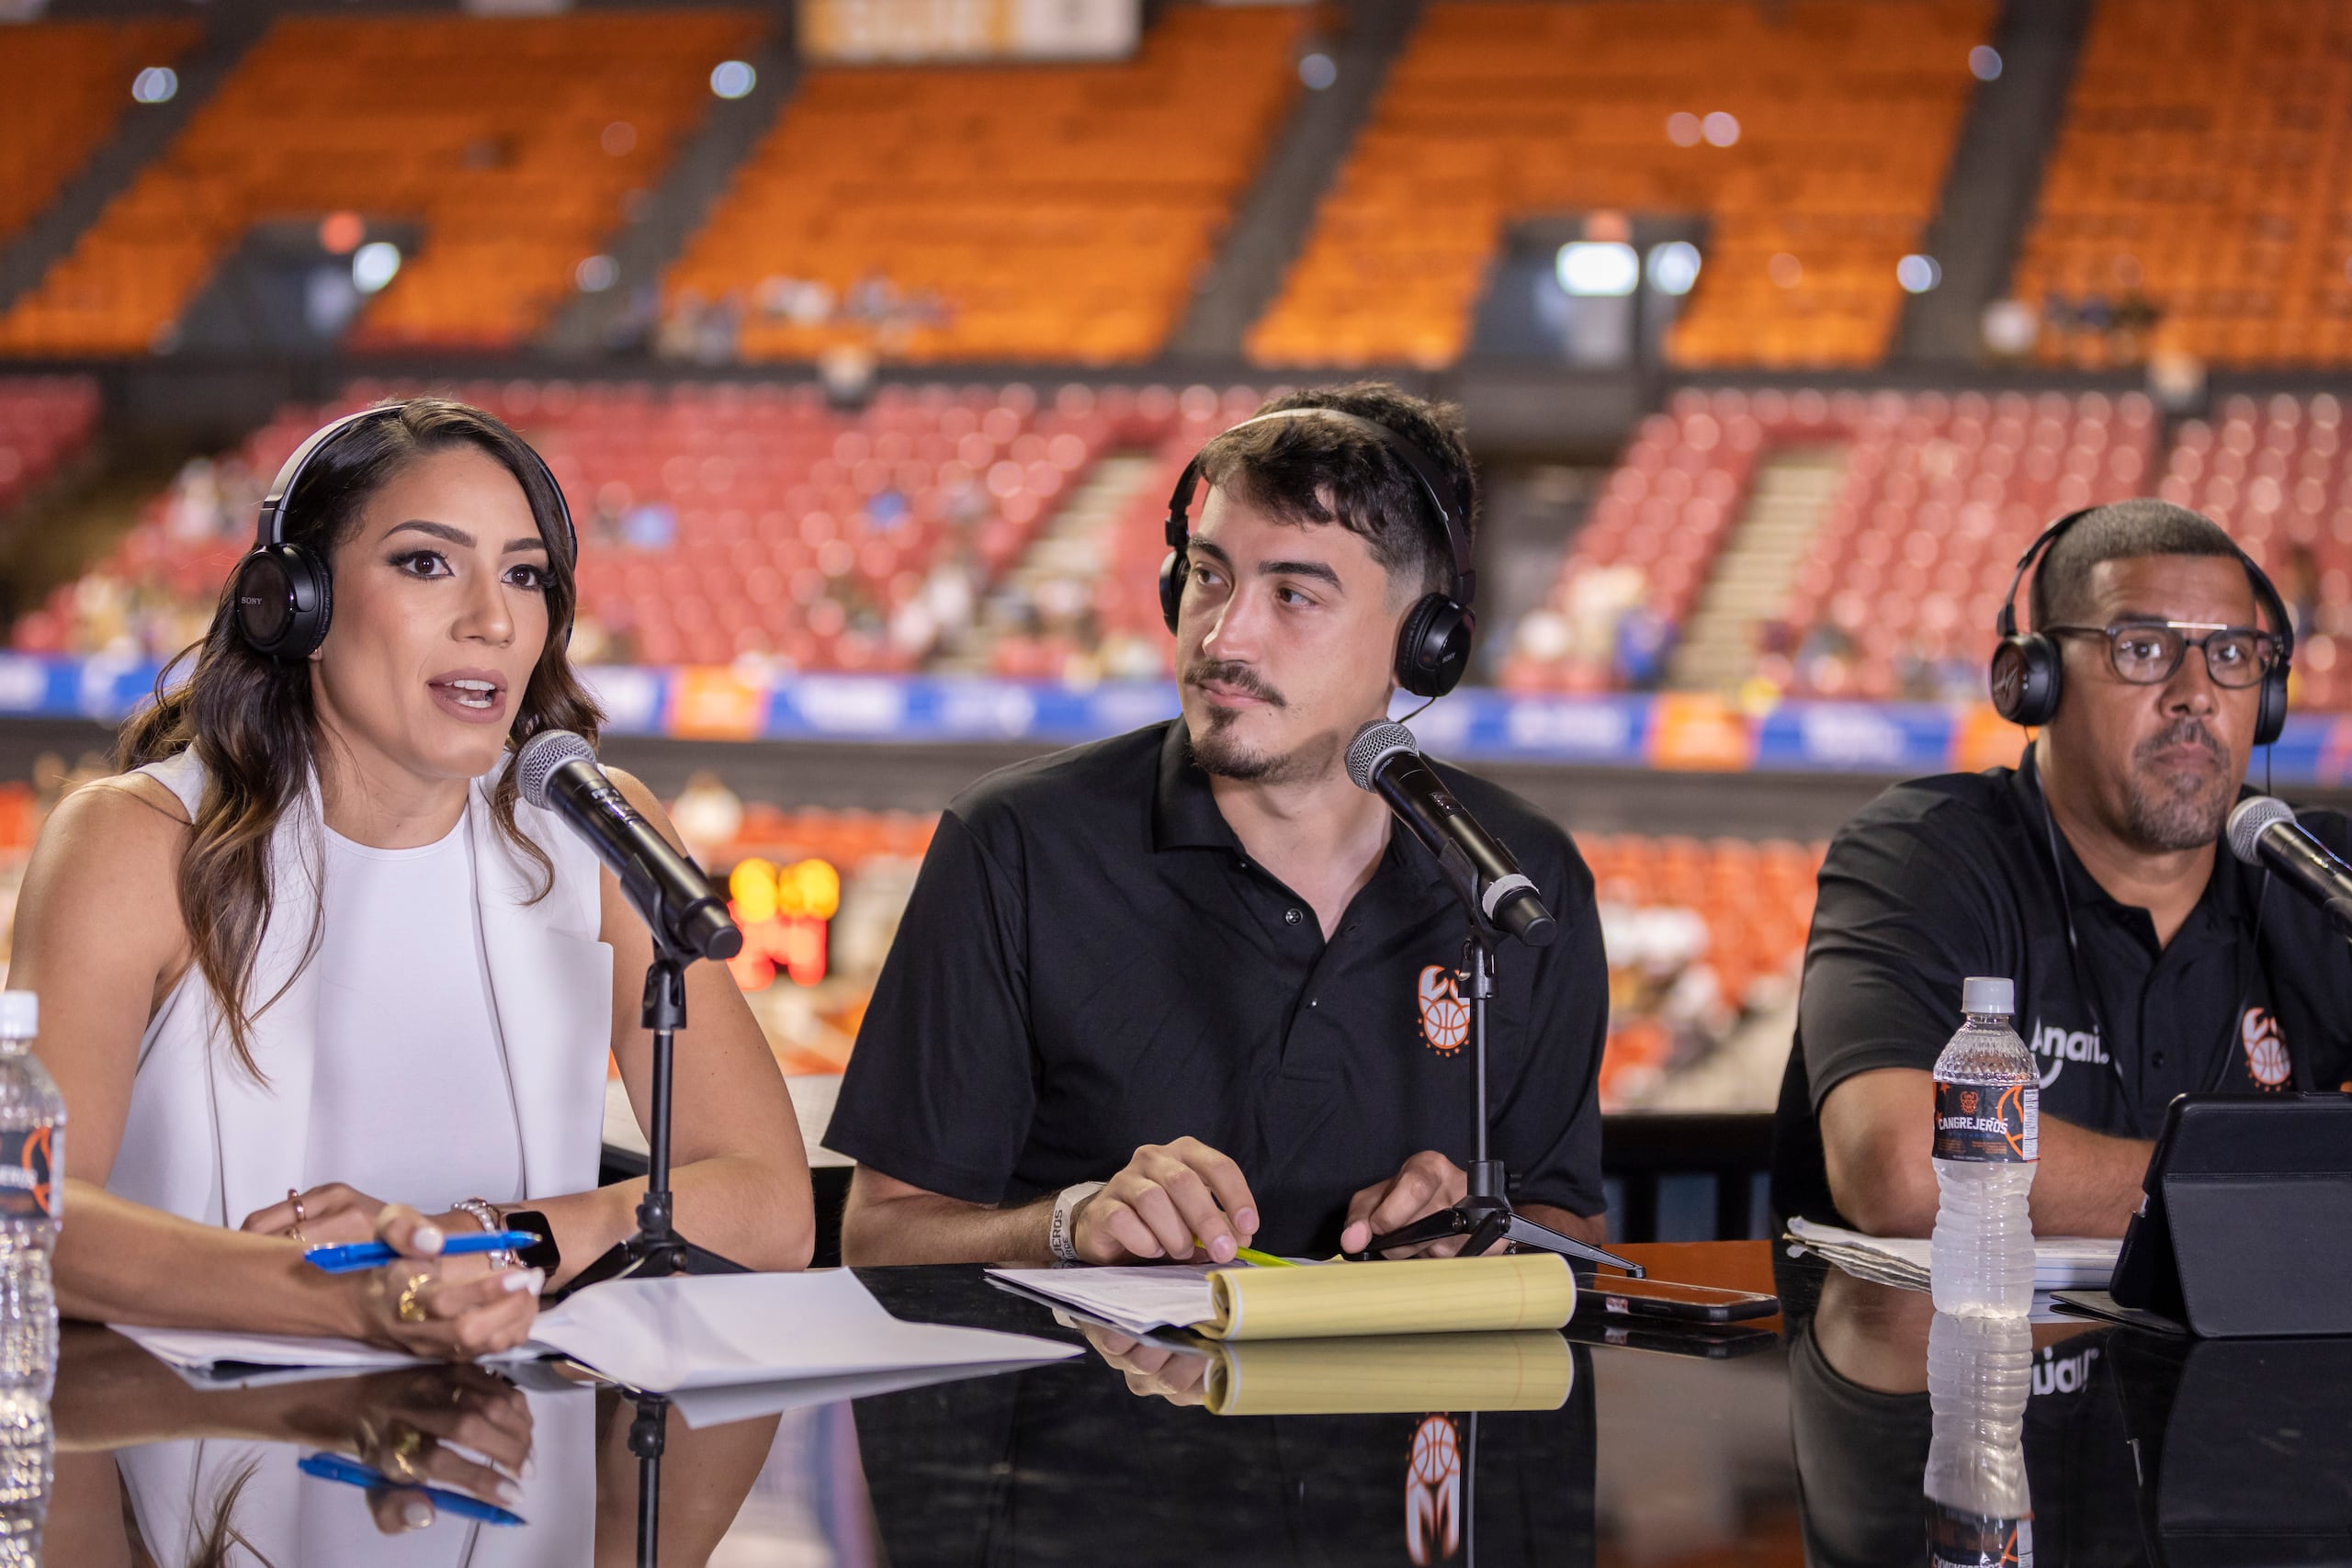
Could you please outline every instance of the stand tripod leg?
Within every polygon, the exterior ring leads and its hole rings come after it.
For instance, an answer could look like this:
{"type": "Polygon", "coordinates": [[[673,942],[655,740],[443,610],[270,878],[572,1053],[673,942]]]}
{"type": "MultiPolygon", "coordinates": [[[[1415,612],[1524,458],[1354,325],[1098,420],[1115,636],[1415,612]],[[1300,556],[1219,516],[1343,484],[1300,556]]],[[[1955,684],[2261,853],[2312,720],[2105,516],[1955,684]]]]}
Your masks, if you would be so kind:
{"type": "Polygon", "coordinates": [[[1631,1262],[1597,1247],[1567,1237],[1513,1213],[1504,1233],[1508,1239],[1522,1247],[1552,1252],[1597,1264],[1607,1264],[1623,1269],[1633,1278],[1643,1278],[1645,1274],[1645,1267],[1631,1262]]]}
{"type": "Polygon", "coordinates": [[[1360,1259],[1368,1259],[1392,1249],[1415,1246],[1472,1232],[1477,1220],[1457,1206],[1429,1215],[1396,1231],[1371,1238],[1361,1252],[1348,1256],[1360,1259]]]}

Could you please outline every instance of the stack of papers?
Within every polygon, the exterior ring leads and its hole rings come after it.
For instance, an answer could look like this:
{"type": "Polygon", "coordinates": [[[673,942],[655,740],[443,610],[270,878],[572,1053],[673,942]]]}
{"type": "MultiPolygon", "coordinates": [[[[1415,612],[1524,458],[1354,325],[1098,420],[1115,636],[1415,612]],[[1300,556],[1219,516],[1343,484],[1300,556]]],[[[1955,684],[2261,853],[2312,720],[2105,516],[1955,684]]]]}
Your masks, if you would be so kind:
{"type": "MultiPolygon", "coordinates": [[[[589,1287],[539,1315],[529,1344],[494,1361],[563,1355],[628,1388],[662,1393],[943,1369],[990,1371],[1077,1355],[1080,1347],[1016,1334],[901,1321],[888,1314],[850,1270],[840,1269],[795,1274],[754,1274],[617,1280],[589,1287]]],[[[119,1331],[173,1366],[217,1375],[221,1369],[303,1368],[351,1372],[420,1364],[417,1359],[348,1340],[203,1332],[119,1325],[119,1331]]]]}
{"type": "MultiPolygon", "coordinates": [[[[1855,1276],[1906,1289],[1927,1291],[1930,1283],[1929,1242],[1924,1238],[1878,1237],[1800,1218],[1789,1221],[1788,1236],[1855,1276]]],[[[2119,1239],[2056,1236],[2036,1238],[2034,1288],[2039,1292],[2108,1286],[2121,1246],[2119,1239]]]]}

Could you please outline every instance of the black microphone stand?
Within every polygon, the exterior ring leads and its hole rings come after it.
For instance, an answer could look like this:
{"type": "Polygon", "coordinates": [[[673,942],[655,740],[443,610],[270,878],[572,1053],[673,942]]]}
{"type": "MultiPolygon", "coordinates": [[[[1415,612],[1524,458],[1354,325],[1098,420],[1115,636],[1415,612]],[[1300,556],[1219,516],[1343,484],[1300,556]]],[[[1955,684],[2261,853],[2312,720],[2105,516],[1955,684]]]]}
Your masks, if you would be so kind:
{"type": "Polygon", "coordinates": [[[661,1468],[665,1445],[668,1400],[663,1395],[629,1391],[636,1410],[628,1435],[628,1450],[638,1458],[639,1486],[637,1514],[637,1568],[658,1568],[661,1468]]]}
{"type": "Polygon", "coordinates": [[[1372,1238],[1355,1259],[1373,1258],[1385,1251],[1459,1235],[1468,1236],[1461,1255],[1479,1257],[1499,1240],[1596,1264],[1610,1263],[1635,1278],[1645,1277],[1644,1268],[1599,1247],[1567,1237],[1515,1213],[1507,1195],[1508,1175],[1505,1162],[1489,1157],[1487,1027],[1487,1007],[1494,987],[1498,931],[1482,916],[1476,878],[1450,856],[1439,856],[1467,911],[1467,928],[1458,980],[1467,992],[1474,1077],[1473,1157],[1467,1168],[1467,1192],[1463,1201],[1389,1234],[1372,1238]]]}
{"type": "Polygon", "coordinates": [[[685,968],[697,955],[672,945],[664,935],[665,921],[650,922],[656,954],[647,972],[640,1024],[652,1032],[653,1051],[648,1187],[637,1209],[638,1230],[585,1268],[556,1299],[606,1280],[749,1272],[745,1267],[688,1241],[674,1230],[670,1184],[673,1034],[686,1023],[685,968]]]}

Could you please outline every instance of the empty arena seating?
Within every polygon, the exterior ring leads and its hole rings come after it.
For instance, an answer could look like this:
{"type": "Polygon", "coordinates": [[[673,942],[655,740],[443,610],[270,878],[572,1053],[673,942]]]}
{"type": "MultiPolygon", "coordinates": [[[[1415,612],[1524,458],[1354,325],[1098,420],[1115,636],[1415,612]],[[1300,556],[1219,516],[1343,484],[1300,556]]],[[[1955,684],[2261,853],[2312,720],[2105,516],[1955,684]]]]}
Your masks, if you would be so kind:
{"type": "Polygon", "coordinates": [[[2310,397],[2229,398],[2211,421],[2188,421],[2180,427],[2156,493],[2211,516],[2267,569],[2290,606],[2298,629],[2291,694],[2296,705],[2318,710],[2352,706],[2352,671],[2344,663],[2352,625],[2352,448],[2341,402],[2331,394],[2310,397]]]}
{"type": "MultiPolygon", "coordinates": [[[[515,424],[540,448],[565,488],[582,535],[581,616],[573,655],[583,660],[716,664],[755,654],[801,668],[908,669],[949,628],[927,607],[951,595],[968,604],[1023,548],[1057,498],[1121,430],[1118,409],[1102,410],[1085,389],[1042,408],[1028,387],[889,389],[858,415],[831,410],[814,387],[514,381],[451,389],[515,424]]],[[[106,562],[16,625],[14,644],[23,650],[169,654],[199,636],[235,558],[250,545],[254,504],[269,477],[303,435],[330,415],[423,388],[369,381],[326,409],[288,410],[227,457],[191,466],[106,562]]]]}
{"type": "Polygon", "coordinates": [[[8,28],[0,55],[0,244],[14,237],[76,174],[126,113],[137,112],[131,88],[141,69],[171,66],[200,36],[200,25],[191,20],[28,23],[8,28]]]}
{"type": "Polygon", "coordinates": [[[1928,698],[1979,695],[1996,614],[2019,553],[2047,522],[2075,508],[2146,492],[2154,468],[2156,413],[2143,395],[1766,391],[1686,391],[1644,426],[1569,551],[1543,616],[1523,626],[1505,668],[1505,683],[1523,689],[1603,690],[1623,676],[1610,661],[1620,617],[1634,610],[1675,626],[1682,620],[1738,512],[1760,449],[1798,445],[1842,447],[1843,478],[1815,527],[1781,614],[1766,628],[1755,671],[1771,689],[1802,694],[1928,698]]]}
{"type": "Polygon", "coordinates": [[[1704,0],[1668,6],[1628,0],[1563,6],[1522,0],[1468,0],[1425,9],[1276,304],[1250,333],[1250,353],[1261,363],[1450,363],[1462,352],[1489,260],[1510,224],[1528,218],[1600,210],[1703,215],[1710,228],[1701,280],[1669,341],[1671,356],[1686,365],[1873,363],[1883,352],[1902,299],[1894,270],[1930,218],[1972,81],[1966,56],[1984,37],[1993,8],[1982,0],[1801,0],[1781,6],[1704,0]]]}
{"type": "Polygon", "coordinates": [[[361,314],[353,341],[373,345],[504,346],[530,338],[574,286],[575,270],[622,223],[628,193],[652,185],[708,101],[707,75],[715,62],[744,49],[763,26],[752,13],[684,9],[513,18],[413,15],[363,17],[290,16],[277,21],[156,163],[141,172],[36,289],[0,318],[0,353],[139,353],[169,342],[172,324],[251,226],[265,220],[314,220],[332,211],[422,224],[422,249],[361,314]]]}
{"type": "Polygon", "coordinates": [[[0,378],[0,518],[88,446],[96,427],[100,400],[95,380],[81,377],[0,378]]]}
{"type": "Polygon", "coordinates": [[[1135,61],[1113,65],[813,70],[665,283],[671,304],[732,298],[747,309],[739,345],[745,359],[809,358],[844,343],[909,359],[1132,361],[1156,353],[1180,318],[1241,188],[1256,169],[1297,86],[1292,47],[1309,14],[1305,7],[1178,6],[1159,13],[1135,61]],[[914,317],[879,321],[861,301],[873,290],[922,303],[914,317]]]}
{"type": "Polygon", "coordinates": [[[2092,10],[2058,141],[2043,176],[2037,214],[2018,262],[2014,292],[2043,310],[2037,354],[2047,361],[2094,366],[2168,349],[2218,363],[2341,364],[2352,358],[2352,276],[2346,276],[2347,232],[2352,232],[2352,154],[2339,130],[2352,86],[2352,13],[2332,0],[2279,0],[2254,8],[2222,0],[2105,0],[2092,10]]]}

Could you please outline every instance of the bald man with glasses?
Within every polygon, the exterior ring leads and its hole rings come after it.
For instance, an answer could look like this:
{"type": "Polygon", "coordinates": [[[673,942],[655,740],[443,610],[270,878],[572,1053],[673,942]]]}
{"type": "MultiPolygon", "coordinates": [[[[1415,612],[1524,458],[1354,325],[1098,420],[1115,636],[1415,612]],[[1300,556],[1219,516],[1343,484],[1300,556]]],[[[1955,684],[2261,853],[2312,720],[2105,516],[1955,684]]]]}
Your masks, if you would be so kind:
{"type": "MultiPolygon", "coordinates": [[[[2037,1234],[2120,1235],[2135,1206],[2164,1107],[2178,1093],[2342,1089],[2352,1075],[2352,958],[2312,908],[2219,844],[2256,748],[2283,723],[2293,630],[2269,581],[2211,519],[2160,501],[2130,501],[2069,516],[2040,539],[2030,610],[2042,642],[2008,635],[1993,668],[1996,708],[2039,728],[2018,766],[1915,781],[1887,791],[1839,831],[1826,859],[1805,958],[1797,1031],[1775,1125],[1774,1190],[1778,1209],[1890,1235],[1927,1235],[1939,1199],[1929,1152],[1933,1061],[1959,1024],[1962,980],[1974,975],[2015,980],[2018,1031],[2034,1053],[2041,1087],[2041,1161],[2030,1200],[2037,1234]]],[[[2339,854],[2352,854],[2352,829],[2339,812],[2309,810],[2301,822],[2339,854]]]]}

